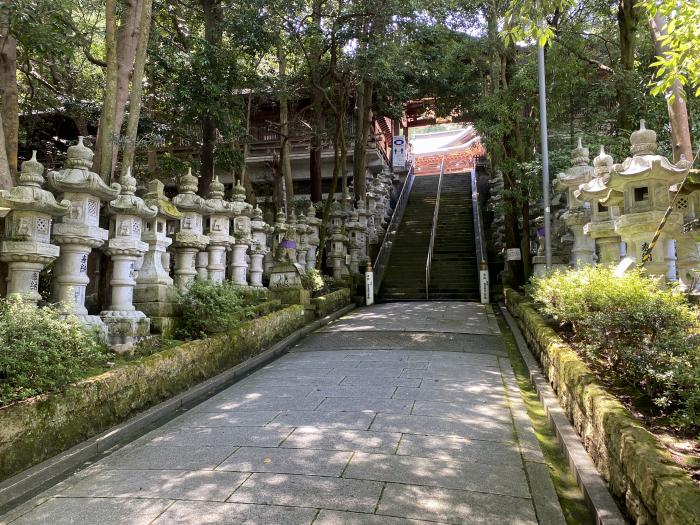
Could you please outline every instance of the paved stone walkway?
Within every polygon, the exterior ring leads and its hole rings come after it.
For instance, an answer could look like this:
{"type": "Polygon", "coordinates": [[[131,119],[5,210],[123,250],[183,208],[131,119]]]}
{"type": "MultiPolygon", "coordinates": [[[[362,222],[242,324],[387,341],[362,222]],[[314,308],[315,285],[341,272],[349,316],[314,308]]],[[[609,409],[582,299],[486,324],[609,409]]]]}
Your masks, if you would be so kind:
{"type": "Polygon", "coordinates": [[[471,524],[563,524],[564,520],[492,313],[476,303],[394,303],[359,309],[303,340],[293,351],[179,417],[76,474],[7,516],[13,524],[191,524],[238,523],[327,525],[332,524],[466,523],[471,524]]]}

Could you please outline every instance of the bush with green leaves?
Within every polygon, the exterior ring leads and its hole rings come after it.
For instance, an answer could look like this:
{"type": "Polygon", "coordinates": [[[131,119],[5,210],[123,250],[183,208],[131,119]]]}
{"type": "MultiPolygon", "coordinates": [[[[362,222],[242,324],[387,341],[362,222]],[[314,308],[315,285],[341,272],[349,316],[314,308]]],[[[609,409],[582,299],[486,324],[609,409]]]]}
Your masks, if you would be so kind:
{"type": "Polygon", "coordinates": [[[0,406],[39,394],[55,391],[105,366],[110,355],[105,347],[99,340],[95,332],[85,328],[74,315],[64,316],[57,307],[36,307],[18,298],[0,300],[0,406]]]}
{"type": "Polygon", "coordinates": [[[250,299],[236,289],[235,285],[228,281],[220,284],[206,281],[195,280],[179,298],[179,306],[180,320],[176,334],[179,338],[188,339],[195,339],[225,332],[244,320],[254,317],[254,309],[250,303],[250,299]]]}
{"type": "Polygon", "coordinates": [[[670,289],[659,289],[655,281],[637,269],[615,278],[612,268],[599,266],[553,273],[539,279],[533,279],[528,291],[543,312],[570,332],[570,338],[575,347],[608,381],[632,385],[652,401],[659,413],[671,416],[674,423],[683,427],[700,427],[700,324],[697,310],[688,303],[686,297],[670,289]]]}
{"type": "Polygon", "coordinates": [[[324,279],[322,273],[318,270],[314,268],[310,268],[301,276],[301,280],[303,288],[312,292],[318,292],[324,289],[325,284],[324,279]]]}

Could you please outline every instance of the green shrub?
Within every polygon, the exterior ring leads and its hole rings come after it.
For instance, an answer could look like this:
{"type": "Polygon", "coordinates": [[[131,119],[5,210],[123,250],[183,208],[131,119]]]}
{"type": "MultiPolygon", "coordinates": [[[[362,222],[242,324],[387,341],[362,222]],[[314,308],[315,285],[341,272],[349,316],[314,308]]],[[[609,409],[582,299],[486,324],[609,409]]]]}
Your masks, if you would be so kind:
{"type": "Polygon", "coordinates": [[[0,301],[0,406],[41,393],[53,391],[79,379],[105,365],[110,355],[103,344],[99,342],[95,332],[85,328],[75,316],[63,316],[56,307],[36,307],[17,298],[0,301]]]}
{"type": "Polygon", "coordinates": [[[236,289],[235,285],[228,281],[220,284],[196,280],[189,287],[186,292],[179,297],[179,306],[180,320],[176,334],[179,338],[188,339],[194,339],[225,332],[244,320],[254,317],[254,312],[250,299],[236,289]]]}
{"type": "Polygon", "coordinates": [[[312,292],[318,292],[324,289],[325,283],[322,275],[320,271],[314,268],[307,269],[305,274],[301,276],[301,279],[303,288],[312,292]]]}
{"type": "Polygon", "coordinates": [[[610,380],[630,384],[643,392],[655,405],[660,413],[671,415],[676,423],[684,427],[700,425],[700,325],[697,311],[688,304],[684,296],[669,290],[660,290],[653,280],[636,270],[619,277],[614,277],[612,267],[586,267],[575,271],[555,272],[541,279],[534,279],[528,290],[543,312],[571,332],[571,340],[580,353],[610,380]]]}

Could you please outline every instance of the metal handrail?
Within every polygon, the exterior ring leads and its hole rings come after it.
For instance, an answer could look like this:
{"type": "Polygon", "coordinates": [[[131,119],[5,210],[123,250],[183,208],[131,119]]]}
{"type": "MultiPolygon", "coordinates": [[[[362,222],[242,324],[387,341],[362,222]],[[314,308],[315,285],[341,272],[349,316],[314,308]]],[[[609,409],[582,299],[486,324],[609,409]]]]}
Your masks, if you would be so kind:
{"type": "Polygon", "coordinates": [[[439,211],[440,197],[441,193],[445,162],[443,157],[440,167],[440,172],[438,181],[438,185],[434,210],[431,232],[428,253],[426,261],[425,276],[425,286],[426,300],[429,300],[429,293],[430,275],[432,264],[433,251],[438,219],[439,211]]]}
{"type": "Polygon", "coordinates": [[[472,204],[475,235],[475,244],[477,259],[477,266],[479,270],[480,294],[482,303],[489,303],[489,296],[488,265],[483,221],[481,207],[479,201],[479,196],[477,182],[476,164],[472,167],[471,176],[471,186],[472,204]],[[481,272],[486,271],[485,281],[482,279],[481,272]]]}
{"type": "Polygon", "coordinates": [[[374,276],[374,293],[378,294],[386,267],[391,251],[392,244],[400,223],[403,217],[408,200],[415,178],[413,164],[409,168],[405,181],[394,206],[394,210],[388,225],[373,266],[374,276]]]}

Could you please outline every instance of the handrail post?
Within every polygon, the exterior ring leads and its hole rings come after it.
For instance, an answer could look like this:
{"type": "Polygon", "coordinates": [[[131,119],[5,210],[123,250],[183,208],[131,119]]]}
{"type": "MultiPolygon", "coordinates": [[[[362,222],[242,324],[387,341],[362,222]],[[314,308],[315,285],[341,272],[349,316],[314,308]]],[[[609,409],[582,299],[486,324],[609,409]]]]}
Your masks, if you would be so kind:
{"type": "Polygon", "coordinates": [[[429,244],[429,248],[426,262],[425,275],[425,286],[426,300],[429,300],[429,292],[430,276],[432,263],[432,259],[434,247],[434,241],[435,237],[439,212],[439,206],[444,170],[445,161],[443,156],[440,168],[437,191],[432,224],[429,244]]]}

